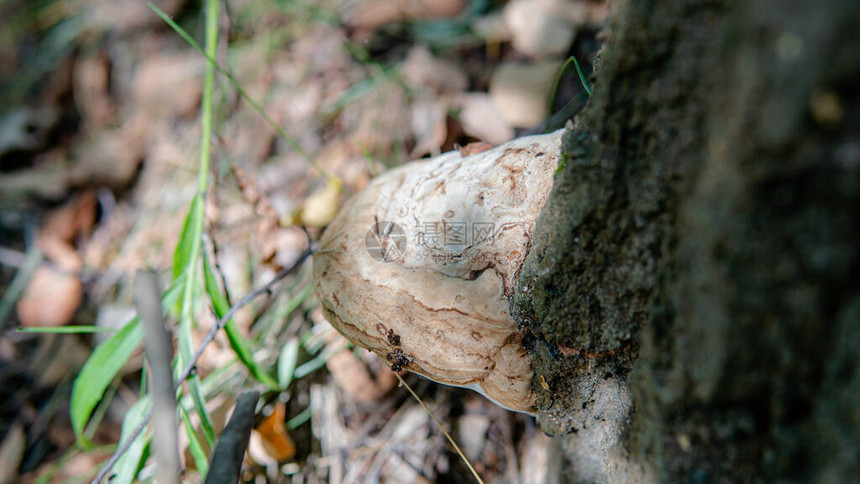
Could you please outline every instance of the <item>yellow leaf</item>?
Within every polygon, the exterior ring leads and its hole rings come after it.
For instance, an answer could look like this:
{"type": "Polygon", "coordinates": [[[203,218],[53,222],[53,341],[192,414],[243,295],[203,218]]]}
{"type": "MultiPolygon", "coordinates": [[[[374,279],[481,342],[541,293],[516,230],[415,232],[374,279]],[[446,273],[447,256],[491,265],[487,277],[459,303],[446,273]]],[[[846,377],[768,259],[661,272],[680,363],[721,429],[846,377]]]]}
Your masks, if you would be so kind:
{"type": "Polygon", "coordinates": [[[340,205],[340,194],[342,190],[341,182],[336,178],[330,178],[325,187],[315,192],[308,197],[305,202],[299,213],[298,218],[304,225],[312,227],[322,227],[330,223],[337,213],[340,205]]]}

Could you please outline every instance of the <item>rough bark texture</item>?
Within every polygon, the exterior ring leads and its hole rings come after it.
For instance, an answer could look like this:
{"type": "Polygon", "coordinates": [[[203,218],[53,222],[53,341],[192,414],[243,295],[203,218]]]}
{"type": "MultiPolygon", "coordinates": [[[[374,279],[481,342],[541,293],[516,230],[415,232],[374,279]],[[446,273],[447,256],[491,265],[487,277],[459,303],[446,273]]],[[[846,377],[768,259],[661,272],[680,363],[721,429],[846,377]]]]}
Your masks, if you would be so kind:
{"type": "Polygon", "coordinates": [[[843,482],[860,480],[860,27],[860,3],[855,0],[718,1],[667,0],[647,2],[616,2],[595,82],[594,96],[566,140],[566,161],[543,213],[511,307],[517,322],[529,328],[541,427],[555,438],[561,454],[559,480],[575,482],[628,480],[734,482],[786,479],[843,482]]]}

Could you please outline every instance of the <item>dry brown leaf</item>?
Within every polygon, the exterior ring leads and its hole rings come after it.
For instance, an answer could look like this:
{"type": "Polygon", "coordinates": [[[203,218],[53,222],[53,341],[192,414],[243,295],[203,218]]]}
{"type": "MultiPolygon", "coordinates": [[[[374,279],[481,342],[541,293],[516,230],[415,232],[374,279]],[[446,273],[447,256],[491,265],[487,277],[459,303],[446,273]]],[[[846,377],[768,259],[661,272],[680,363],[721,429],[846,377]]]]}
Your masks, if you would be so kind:
{"type": "Polygon", "coordinates": [[[364,0],[358,2],[344,15],[346,23],[359,30],[372,31],[386,24],[394,22],[427,20],[459,16],[468,3],[464,0],[364,0]]]}
{"type": "MultiPolygon", "coordinates": [[[[89,0],[92,11],[89,19],[95,27],[113,31],[117,33],[127,33],[132,30],[148,27],[158,27],[163,25],[163,21],[148,8],[145,2],[134,0],[89,0]]],[[[153,0],[154,4],[172,18],[179,13],[186,0],[153,0]]]]}
{"type": "Polygon", "coordinates": [[[492,149],[494,146],[491,144],[484,141],[470,143],[464,146],[458,147],[458,152],[459,150],[461,156],[465,157],[481,153],[488,150],[492,149]]]}
{"type": "Polygon", "coordinates": [[[272,413],[263,419],[261,423],[254,430],[262,438],[262,442],[267,453],[277,461],[284,461],[290,459],[296,455],[296,448],[286,429],[285,422],[286,408],[283,402],[278,401],[274,406],[272,413]]]}
{"type": "Polygon", "coordinates": [[[17,304],[17,313],[23,327],[53,327],[65,325],[69,322],[81,301],[83,294],[81,282],[76,275],[72,275],[44,265],[35,271],[23,295],[17,304]]]}
{"type": "MultiPolygon", "coordinates": [[[[341,351],[329,357],[326,363],[327,368],[338,386],[355,401],[365,405],[378,403],[395,385],[397,380],[392,372],[383,367],[381,371],[374,377],[362,361],[350,351],[341,351]]],[[[345,343],[345,339],[338,337],[345,343]]]]}
{"type": "Polygon", "coordinates": [[[410,153],[410,158],[417,158],[429,154],[433,156],[440,154],[448,133],[447,126],[447,110],[445,104],[429,96],[415,100],[412,104],[411,125],[416,144],[410,153]]]}
{"type": "Polygon", "coordinates": [[[74,164],[71,169],[69,176],[73,184],[80,186],[96,186],[100,185],[116,188],[125,188],[134,179],[144,155],[144,140],[138,136],[135,122],[130,122],[116,130],[100,131],[81,141],[73,150],[74,164]]]}
{"type": "Polygon", "coordinates": [[[459,117],[465,133],[475,138],[486,141],[495,145],[503,143],[513,139],[515,133],[513,128],[504,118],[500,109],[492,100],[487,93],[463,93],[455,98],[455,103],[460,109],[459,117]]]}
{"type": "Polygon", "coordinates": [[[526,55],[537,57],[563,55],[570,46],[575,34],[574,27],[567,18],[558,14],[539,1],[533,0],[513,0],[505,6],[504,17],[506,24],[512,35],[514,48],[526,55]]]}
{"type": "Polygon", "coordinates": [[[53,265],[40,267],[34,274],[17,305],[17,313],[23,327],[53,327],[65,325],[70,321],[81,301],[83,296],[82,284],[77,274],[82,265],[81,258],[74,246],[75,239],[81,234],[89,233],[94,223],[97,201],[94,192],[84,192],[53,212],[47,219],[38,236],[37,245],[53,265]]]}
{"type": "Polygon", "coordinates": [[[95,222],[96,212],[98,201],[94,191],[87,191],[73,197],[70,201],[52,212],[47,218],[39,232],[36,244],[49,260],[57,267],[64,271],[72,273],[80,270],[82,263],[81,258],[75,247],[76,240],[79,236],[89,234],[95,222]]]}
{"type": "Polygon", "coordinates": [[[206,61],[195,53],[189,52],[182,54],[157,54],[143,60],[136,70],[131,90],[132,101],[137,108],[141,109],[151,118],[180,116],[178,117],[190,118],[196,115],[202,89],[202,74],[206,61]]]}
{"type": "Polygon", "coordinates": [[[88,233],[91,229],[95,221],[95,212],[97,204],[97,197],[94,191],[87,191],[73,197],[70,201],[51,213],[47,218],[40,232],[40,238],[48,237],[57,238],[71,244],[77,235],[88,233]]]}
{"type": "Polygon", "coordinates": [[[426,87],[440,93],[445,92],[459,92],[465,90],[468,84],[468,80],[466,74],[452,62],[435,58],[426,46],[418,45],[411,49],[404,64],[400,69],[405,79],[413,88],[426,87]]]}
{"type": "Polygon", "coordinates": [[[100,54],[84,56],[75,62],[73,73],[73,93],[77,109],[81,114],[84,123],[88,130],[92,131],[102,126],[114,115],[116,109],[110,94],[110,66],[107,56],[100,54]]]}
{"type": "Polygon", "coordinates": [[[408,99],[404,86],[392,80],[385,80],[377,83],[374,89],[360,100],[347,106],[342,113],[342,121],[354,127],[348,135],[350,154],[367,154],[387,158],[406,142],[410,134],[410,112],[408,99]]]}
{"type": "Polygon", "coordinates": [[[496,69],[490,84],[489,92],[494,104],[499,110],[504,118],[510,125],[520,128],[533,128],[541,124],[546,118],[549,113],[549,100],[554,82],[561,67],[561,61],[548,60],[528,64],[512,63],[504,63],[496,69]]]}

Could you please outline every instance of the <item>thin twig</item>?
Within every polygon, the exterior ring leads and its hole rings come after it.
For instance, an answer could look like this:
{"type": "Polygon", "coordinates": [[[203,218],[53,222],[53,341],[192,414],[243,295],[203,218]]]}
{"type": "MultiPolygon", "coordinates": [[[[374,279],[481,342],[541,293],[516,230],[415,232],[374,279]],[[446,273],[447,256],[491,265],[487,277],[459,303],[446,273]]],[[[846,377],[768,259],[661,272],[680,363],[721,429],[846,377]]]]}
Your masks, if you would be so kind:
{"type": "MultiPolygon", "coordinates": [[[[308,237],[308,247],[291,266],[282,269],[266,284],[248,294],[228,310],[226,314],[212,326],[206,336],[184,368],[175,384],[174,390],[178,390],[181,385],[190,375],[203,351],[214,339],[218,331],[222,329],[237,311],[264,293],[269,293],[274,285],[301,266],[314,252],[310,243],[310,237],[306,229],[305,232],[308,237]]],[[[132,442],[142,433],[152,416],[152,409],[150,409],[141,422],[114,453],[96,477],[92,480],[90,484],[100,484],[111,468],[130,447],[132,442]]]]}
{"type": "Polygon", "coordinates": [[[418,402],[437,425],[471,472],[473,476],[479,484],[484,484],[484,482],[478,473],[474,468],[460,448],[448,432],[444,428],[438,419],[429,409],[423,401],[398,373],[399,372],[393,372],[399,381],[418,402]]]}
{"type": "Polygon", "coordinates": [[[161,308],[161,293],[155,273],[139,269],[135,283],[135,296],[137,308],[144,326],[144,339],[147,359],[149,363],[150,389],[152,400],[155,453],[157,465],[157,481],[161,484],[179,484],[179,474],[180,468],[176,418],[176,397],[170,364],[172,360],[172,343],[170,335],[164,325],[164,318],[161,308]]]}

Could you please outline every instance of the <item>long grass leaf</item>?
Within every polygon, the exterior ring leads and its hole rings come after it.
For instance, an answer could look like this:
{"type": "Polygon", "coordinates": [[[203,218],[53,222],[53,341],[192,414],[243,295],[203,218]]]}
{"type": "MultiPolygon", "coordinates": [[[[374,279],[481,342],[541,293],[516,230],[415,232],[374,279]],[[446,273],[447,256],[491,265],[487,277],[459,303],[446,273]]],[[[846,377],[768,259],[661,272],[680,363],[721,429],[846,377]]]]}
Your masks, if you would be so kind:
{"type": "Polygon", "coordinates": [[[105,390],[126,363],[134,349],[138,347],[143,335],[143,329],[138,318],[134,318],[110,338],[96,348],[77,376],[74,383],[71,397],[70,410],[73,429],[80,444],[86,447],[90,445],[83,435],[84,428],[94,408],[103,395],[105,390]]]}
{"type": "MultiPolygon", "coordinates": [[[[226,323],[224,329],[231,347],[237,356],[256,380],[273,390],[280,388],[277,383],[254,359],[248,344],[239,331],[234,321],[232,319],[226,323]]],[[[222,318],[230,308],[229,302],[219,286],[208,256],[204,251],[203,257],[204,279],[206,291],[218,318],[222,318]]]]}
{"type": "Polygon", "coordinates": [[[203,204],[200,196],[198,192],[193,198],[184,222],[176,248],[173,255],[173,279],[176,280],[180,277],[191,263],[195,244],[199,245],[200,237],[194,238],[197,232],[198,222],[202,228],[203,204]]]}
{"type": "MultiPolygon", "coordinates": [[[[137,436],[129,448],[117,462],[114,468],[117,473],[110,481],[111,484],[129,484],[135,481],[142,457],[150,438],[144,430],[137,436]]],[[[124,419],[121,432],[120,446],[127,440],[129,435],[143,420],[149,411],[151,406],[151,398],[147,396],[137,401],[127,413],[124,419]]]]}
{"type": "Polygon", "coordinates": [[[179,405],[186,434],[189,440],[189,449],[198,471],[200,473],[201,479],[205,479],[206,475],[208,472],[208,462],[206,454],[197,434],[192,425],[188,414],[183,405],[179,405]]]}

